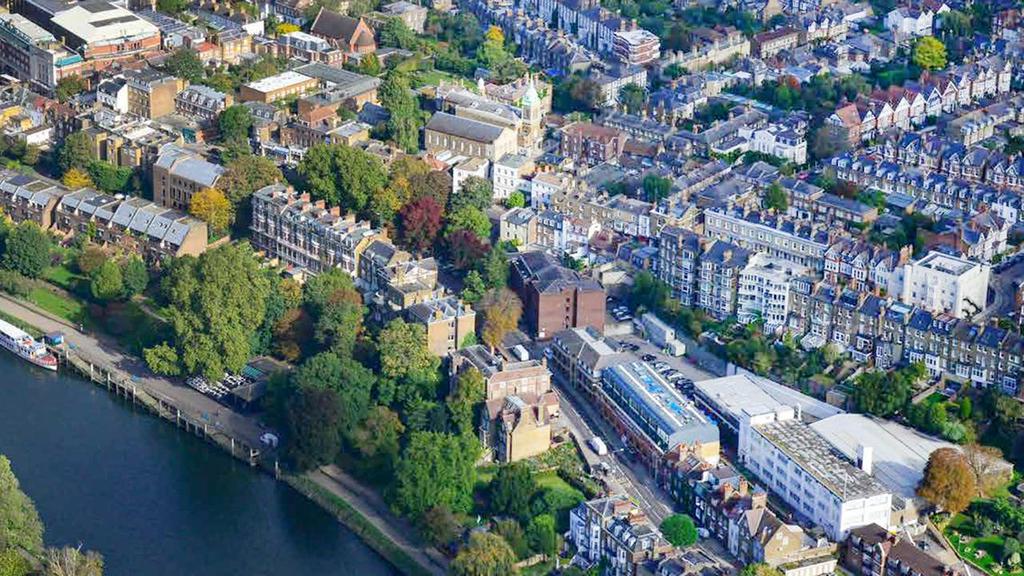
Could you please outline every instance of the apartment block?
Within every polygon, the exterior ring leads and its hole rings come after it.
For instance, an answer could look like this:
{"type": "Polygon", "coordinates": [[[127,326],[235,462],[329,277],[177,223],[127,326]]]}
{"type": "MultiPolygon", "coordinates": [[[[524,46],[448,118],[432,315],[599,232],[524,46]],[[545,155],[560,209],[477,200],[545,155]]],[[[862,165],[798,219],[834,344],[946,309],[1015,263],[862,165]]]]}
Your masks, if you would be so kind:
{"type": "Polygon", "coordinates": [[[916,261],[907,262],[902,268],[902,274],[897,273],[891,293],[898,294],[901,302],[938,313],[945,312],[957,318],[964,318],[982,311],[986,306],[990,272],[990,266],[940,252],[934,251],[916,261]]]}
{"type": "Polygon", "coordinates": [[[763,319],[765,332],[771,334],[784,328],[788,320],[791,284],[794,280],[805,275],[808,271],[805,267],[761,253],[754,253],[739,275],[737,298],[737,319],[744,324],[763,319]]]}
{"type": "Polygon", "coordinates": [[[153,69],[146,68],[139,70],[127,70],[124,74],[128,89],[128,112],[144,118],[153,119],[175,113],[175,99],[183,85],[183,81],[153,69]]]}
{"type": "Polygon", "coordinates": [[[600,283],[577,272],[564,267],[551,255],[541,252],[526,252],[515,255],[511,260],[511,275],[510,286],[519,296],[524,306],[524,320],[530,334],[539,340],[547,339],[563,329],[590,326],[603,332],[605,315],[605,292],[600,283]]]}
{"type": "Polygon", "coordinates": [[[621,154],[627,138],[625,134],[616,129],[597,125],[587,122],[577,122],[564,127],[561,131],[560,153],[564,156],[586,165],[596,165],[616,158],[621,154]]]}
{"type": "Polygon", "coordinates": [[[464,303],[454,296],[447,297],[412,305],[405,311],[409,321],[424,325],[426,329],[427,343],[428,349],[434,354],[440,357],[447,357],[449,353],[458,349],[467,339],[470,334],[475,335],[475,327],[476,313],[468,303],[464,303]]]}
{"type": "Polygon", "coordinates": [[[178,94],[175,99],[175,111],[179,114],[211,122],[217,119],[222,112],[233,104],[233,96],[213,89],[203,85],[192,85],[178,94]]]}
{"type": "Polygon", "coordinates": [[[610,576],[636,576],[642,573],[642,565],[660,560],[669,555],[673,548],[664,538],[654,524],[624,494],[585,502],[570,511],[570,526],[568,540],[577,548],[574,564],[582,566],[585,570],[603,563],[607,566],[604,572],[610,576]]]}
{"type": "Polygon", "coordinates": [[[332,268],[340,268],[355,277],[359,269],[359,260],[364,250],[373,240],[383,237],[383,233],[371,227],[369,222],[355,220],[354,215],[341,216],[339,208],[327,208],[323,201],[313,202],[308,193],[299,193],[284,184],[274,184],[256,191],[252,197],[252,223],[250,227],[253,245],[264,252],[267,258],[277,259],[290,267],[316,274],[332,268]]]}
{"type": "Polygon", "coordinates": [[[159,156],[152,168],[152,180],[153,198],[160,205],[187,212],[193,195],[206,188],[215,187],[225,170],[223,166],[211,163],[188,151],[175,145],[168,144],[161,148],[159,156]]]}
{"type": "Polygon", "coordinates": [[[700,273],[696,304],[714,318],[724,319],[735,314],[740,272],[747,264],[751,253],[742,248],[724,241],[716,241],[705,250],[700,259],[700,273]]]}
{"type": "Polygon", "coordinates": [[[823,269],[824,263],[824,255],[830,244],[830,233],[821,226],[800,224],[780,216],[774,216],[754,211],[730,210],[716,208],[707,210],[705,214],[705,235],[715,239],[724,240],[752,251],[759,251],[809,268],[816,271],[823,269]]]}
{"type": "Polygon", "coordinates": [[[658,274],[660,279],[670,287],[672,297],[685,307],[692,307],[697,299],[697,279],[700,275],[700,266],[698,262],[701,248],[701,236],[689,230],[676,227],[664,227],[660,234],[658,261],[658,274]]]}

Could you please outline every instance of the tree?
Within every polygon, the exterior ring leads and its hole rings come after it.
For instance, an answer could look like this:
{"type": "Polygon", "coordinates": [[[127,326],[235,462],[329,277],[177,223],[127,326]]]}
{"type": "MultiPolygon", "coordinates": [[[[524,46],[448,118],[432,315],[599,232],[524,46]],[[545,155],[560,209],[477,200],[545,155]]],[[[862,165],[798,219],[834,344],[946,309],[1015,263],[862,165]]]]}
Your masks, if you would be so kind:
{"type": "Polygon", "coordinates": [[[845,127],[832,124],[825,124],[814,131],[813,138],[808,138],[812,141],[811,148],[811,153],[814,159],[824,160],[848,151],[850,147],[848,131],[845,127]]]}
{"type": "Polygon", "coordinates": [[[475,427],[475,415],[476,409],[485,398],[485,381],[481,372],[474,367],[461,372],[455,381],[454,389],[446,400],[450,418],[455,431],[461,434],[473,434],[475,427]]]}
{"type": "Polygon", "coordinates": [[[556,85],[554,89],[553,100],[553,107],[556,111],[565,113],[578,111],[583,112],[596,112],[604,102],[604,98],[601,87],[597,82],[590,78],[586,78],[578,74],[574,74],[556,85]]]}
{"type": "Polygon", "coordinates": [[[469,512],[473,502],[473,490],[476,479],[475,462],[479,453],[479,441],[473,436],[457,436],[434,432],[416,432],[411,435],[396,469],[394,477],[395,483],[391,494],[392,504],[399,513],[415,517],[436,506],[443,506],[455,512],[469,512]]]}
{"type": "Polygon", "coordinates": [[[161,11],[172,15],[176,15],[182,13],[188,8],[188,4],[187,0],[157,0],[157,8],[161,11]]]}
{"type": "Polygon", "coordinates": [[[14,474],[9,460],[4,456],[0,454],[0,548],[20,548],[32,552],[42,551],[43,543],[42,537],[43,527],[33,502],[21,489],[18,480],[14,474]]]}
{"type": "Polygon", "coordinates": [[[0,551],[0,576],[28,576],[31,571],[31,567],[20,551],[12,548],[0,551]]]}
{"type": "Polygon", "coordinates": [[[418,42],[415,32],[409,28],[401,18],[393,17],[387,20],[380,31],[380,42],[382,45],[395,47],[405,50],[415,49],[418,42]]]}
{"type": "Polygon", "coordinates": [[[350,356],[363,330],[363,318],[366,312],[360,292],[356,289],[351,276],[339,269],[331,269],[309,280],[304,287],[304,299],[311,314],[315,321],[315,338],[322,345],[343,357],[350,356]]]}
{"type": "Polygon", "coordinates": [[[500,468],[490,486],[490,500],[491,508],[496,514],[512,516],[524,521],[530,517],[530,501],[538,487],[528,466],[523,462],[514,462],[500,468]]]}
{"type": "Polygon", "coordinates": [[[314,388],[333,391],[339,406],[336,424],[336,430],[347,438],[368,414],[371,404],[371,394],[376,381],[374,373],[352,358],[343,358],[331,352],[324,352],[311,357],[294,372],[292,378],[295,388],[301,390],[314,388]]]}
{"type": "Polygon", "coordinates": [[[558,544],[555,519],[552,515],[546,514],[534,517],[529,523],[526,530],[526,538],[531,550],[546,557],[550,557],[557,553],[558,544]]]}
{"type": "Polygon", "coordinates": [[[470,176],[464,180],[458,192],[449,198],[448,212],[456,212],[465,208],[471,207],[483,212],[492,205],[493,189],[493,185],[489,180],[475,176],[470,176]]]}
{"type": "Polygon", "coordinates": [[[251,112],[249,108],[241,104],[237,104],[229,107],[222,112],[218,119],[218,126],[222,142],[226,143],[243,144],[248,145],[250,131],[253,124],[253,120],[251,112]]]}
{"type": "Polygon", "coordinates": [[[264,318],[271,283],[247,242],[218,247],[205,252],[197,258],[184,257],[173,260],[169,265],[161,286],[161,294],[168,304],[173,335],[173,344],[187,373],[192,374],[200,373],[212,380],[220,380],[226,371],[240,372],[249,358],[254,337],[264,318]]]}
{"type": "Polygon", "coordinates": [[[868,371],[860,374],[855,380],[853,394],[854,403],[859,411],[883,417],[888,417],[900,410],[906,405],[910,398],[912,390],[910,383],[903,378],[893,377],[882,371],[868,371]]]}
{"type": "Polygon", "coordinates": [[[453,576],[510,576],[518,572],[515,567],[516,559],[515,553],[504,539],[497,535],[484,532],[476,532],[471,535],[469,543],[462,549],[450,565],[450,569],[453,576]]]}
{"type": "Polygon", "coordinates": [[[147,365],[154,373],[162,375],[173,376],[177,376],[181,374],[181,359],[176,349],[166,343],[162,343],[158,345],[145,350],[143,355],[147,365]]]}
{"type": "Polygon", "coordinates": [[[966,421],[970,419],[972,415],[973,411],[973,404],[971,399],[969,396],[965,396],[960,400],[959,407],[959,415],[961,420],[966,421]]]}
{"type": "Polygon", "coordinates": [[[149,276],[147,268],[144,261],[139,256],[130,256],[124,263],[122,273],[125,296],[131,297],[143,293],[147,287],[149,282],[149,276]]]}
{"type": "Polygon", "coordinates": [[[195,51],[187,48],[179,48],[170,54],[163,62],[163,68],[167,73],[177,77],[185,79],[192,83],[196,83],[202,80],[205,74],[205,70],[202,62],[195,51]]]}
{"type": "Polygon", "coordinates": [[[417,102],[414,97],[407,77],[396,68],[386,73],[378,91],[378,97],[382,106],[388,110],[390,115],[386,125],[388,136],[401,148],[410,153],[415,153],[419,146],[419,130],[422,124],[422,120],[417,102]]]}
{"type": "Polygon", "coordinates": [[[459,530],[463,527],[459,526],[459,521],[451,511],[443,506],[435,506],[424,513],[419,522],[420,535],[428,542],[435,546],[442,546],[449,544],[459,536],[459,530]]]}
{"type": "Polygon", "coordinates": [[[664,519],[660,527],[662,533],[668,542],[677,547],[689,547],[696,543],[698,538],[698,534],[697,529],[691,517],[684,514],[674,514],[664,519]]]}
{"type": "Polygon", "coordinates": [[[286,22],[277,25],[276,31],[279,36],[288,34],[302,30],[299,25],[286,22]]]}
{"type": "Polygon", "coordinates": [[[88,171],[88,175],[96,187],[101,190],[112,193],[125,193],[131,190],[133,177],[135,173],[130,167],[117,167],[107,162],[100,160],[94,160],[89,164],[88,171]]]}
{"type": "Polygon", "coordinates": [[[38,278],[49,264],[49,256],[52,243],[49,235],[32,221],[25,220],[12,229],[8,234],[5,243],[4,253],[0,263],[4,268],[16,271],[30,278],[38,278]]]}
{"type": "Polygon", "coordinates": [[[956,448],[938,448],[930,456],[922,479],[916,493],[938,507],[955,515],[965,510],[977,493],[977,485],[975,476],[965,455],[956,448]]]}
{"type": "Polygon", "coordinates": [[[405,247],[419,254],[423,253],[433,245],[441,229],[441,209],[436,200],[430,196],[423,196],[405,205],[399,212],[399,238],[405,247]]]}
{"type": "Polygon", "coordinates": [[[59,101],[64,103],[85,90],[87,86],[84,80],[76,75],[65,77],[59,80],[55,89],[55,93],[59,101]]]}
{"type": "Polygon", "coordinates": [[[400,319],[395,319],[388,323],[381,331],[378,337],[378,345],[381,373],[386,378],[413,384],[415,389],[423,396],[432,398],[434,390],[439,381],[438,370],[440,366],[440,359],[431,353],[427,345],[426,332],[423,324],[407,323],[400,319]]]}
{"type": "Polygon", "coordinates": [[[983,498],[992,496],[999,488],[1008,482],[1012,473],[1004,465],[1003,454],[999,448],[972,443],[963,447],[963,453],[967,462],[975,476],[977,489],[977,496],[983,498]]]}
{"type": "Polygon", "coordinates": [[[656,203],[668,197],[671,191],[672,182],[670,179],[652,174],[648,174],[643,178],[642,185],[647,202],[656,203]]]}
{"type": "Polygon", "coordinates": [[[912,59],[914,63],[921,68],[927,70],[939,70],[945,68],[947,63],[947,54],[945,45],[939,40],[932,36],[925,36],[918,39],[914,46],[912,59]]]}
{"type": "Polygon", "coordinates": [[[461,228],[448,235],[446,241],[447,252],[450,260],[455,269],[462,271],[469,269],[478,264],[487,252],[489,248],[478,235],[469,229],[461,228]]]}
{"type": "Polygon", "coordinates": [[[298,172],[304,179],[312,195],[317,199],[323,199],[331,206],[339,206],[345,210],[359,212],[366,207],[371,196],[377,193],[387,185],[387,173],[381,161],[376,157],[361,149],[339,144],[315,144],[309,148],[307,154],[298,165],[298,172]]]}
{"type": "Polygon", "coordinates": [[[618,97],[618,101],[628,114],[639,114],[643,109],[645,102],[645,92],[642,87],[634,83],[628,83],[619,90],[618,97]]]}
{"type": "Polygon", "coordinates": [[[480,269],[487,287],[491,289],[497,289],[507,286],[509,275],[509,265],[507,256],[503,250],[498,247],[492,247],[481,263],[480,269]]]}
{"type": "Polygon", "coordinates": [[[62,178],[62,182],[64,186],[72,190],[77,190],[86,187],[93,187],[93,182],[88,173],[85,172],[77,168],[71,168],[65,172],[62,178]]]}
{"type": "Polygon", "coordinates": [[[505,202],[506,207],[511,208],[521,208],[526,206],[526,199],[524,194],[520,191],[516,190],[509,195],[505,202]]]}
{"type": "Polygon", "coordinates": [[[494,349],[500,346],[506,334],[517,328],[522,312],[522,304],[518,296],[507,288],[489,291],[481,300],[480,305],[483,311],[484,323],[482,338],[485,344],[494,349]]]}
{"type": "Polygon", "coordinates": [[[463,289],[460,296],[466,303],[474,304],[480,300],[486,292],[487,288],[479,272],[475,270],[471,270],[467,274],[463,282],[463,289]]]}
{"type": "Polygon", "coordinates": [[[489,218],[483,210],[475,206],[464,206],[448,214],[446,220],[445,233],[446,237],[451,235],[461,230],[467,230],[473,233],[476,237],[482,241],[486,241],[490,236],[491,228],[491,223],[489,218]]]}
{"type": "Polygon", "coordinates": [[[351,444],[359,452],[361,466],[367,472],[369,477],[383,479],[392,477],[400,453],[400,441],[405,428],[398,414],[384,406],[373,406],[367,415],[352,433],[351,444]]]}
{"type": "Polygon", "coordinates": [[[370,53],[365,55],[360,59],[358,67],[360,73],[371,76],[376,76],[380,74],[382,70],[382,67],[379,60],[375,54],[370,53]]]}
{"type": "Polygon", "coordinates": [[[230,224],[233,216],[231,203],[220,189],[212,188],[204,188],[192,196],[189,207],[189,213],[201,220],[205,221],[213,232],[218,233],[225,231],[230,224]]]}
{"type": "Polygon", "coordinates": [[[62,548],[51,548],[46,551],[43,576],[102,576],[104,565],[103,557],[96,552],[88,551],[83,552],[80,547],[64,547],[62,548]]]}
{"type": "Polygon", "coordinates": [[[92,142],[88,134],[82,130],[68,135],[64,140],[58,151],[56,161],[59,168],[62,174],[73,168],[86,172],[90,164],[95,158],[92,142]]]}
{"type": "Polygon", "coordinates": [[[495,524],[494,529],[494,533],[502,538],[509,546],[513,551],[517,559],[524,559],[530,555],[529,548],[525,532],[522,526],[518,521],[511,519],[500,519],[495,524]]]}
{"type": "Polygon", "coordinates": [[[635,277],[632,289],[630,295],[630,302],[636,309],[642,306],[647,310],[657,312],[664,308],[666,302],[669,296],[669,287],[648,271],[644,270],[639,272],[635,277]]]}
{"type": "Polygon", "coordinates": [[[109,259],[98,268],[91,280],[90,290],[94,298],[101,300],[109,300],[117,298],[123,295],[124,291],[124,284],[121,269],[114,260],[109,259]]]}
{"type": "Polygon", "coordinates": [[[285,453],[298,471],[305,471],[333,461],[340,451],[341,445],[341,436],[339,430],[341,419],[341,404],[338,400],[334,391],[320,388],[300,388],[287,404],[286,411],[286,429],[288,441],[285,453]]]}
{"type": "Polygon", "coordinates": [[[251,196],[253,192],[267,186],[284,180],[283,174],[274,161],[267,157],[256,155],[244,155],[225,163],[225,172],[217,182],[218,188],[223,191],[232,204],[237,206],[243,200],[251,196]]]}
{"type": "Polygon", "coordinates": [[[777,183],[773,183],[768,189],[766,193],[764,202],[767,209],[782,213],[786,212],[788,208],[788,197],[784,189],[777,183]]]}

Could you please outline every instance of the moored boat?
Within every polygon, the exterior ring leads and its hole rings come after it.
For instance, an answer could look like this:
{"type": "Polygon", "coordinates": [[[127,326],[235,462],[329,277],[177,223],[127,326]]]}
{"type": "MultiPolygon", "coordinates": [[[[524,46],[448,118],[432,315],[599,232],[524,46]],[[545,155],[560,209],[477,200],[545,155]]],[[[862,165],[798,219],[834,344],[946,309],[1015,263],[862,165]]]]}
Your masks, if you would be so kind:
{"type": "Polygon", "coordinates": [[[56,356],[48,350],[42,342],[38,342],[30,335],[23,330],[3,320],[0,320],[0,345],[26,360],[44,369],[56,371],[58,363],[56,356]]]}

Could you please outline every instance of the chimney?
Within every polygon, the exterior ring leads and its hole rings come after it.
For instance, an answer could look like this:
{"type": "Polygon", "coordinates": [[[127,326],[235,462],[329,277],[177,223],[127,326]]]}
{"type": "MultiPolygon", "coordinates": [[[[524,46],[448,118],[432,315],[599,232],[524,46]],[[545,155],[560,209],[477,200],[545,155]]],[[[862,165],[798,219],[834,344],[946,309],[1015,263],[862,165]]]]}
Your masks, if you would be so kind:
{"type": "Polygon", "coordinates": [[[722,494],[723,502],[729,501],[734,493],[734,488],[730,482],[726,482],[722,484],[721,490],[722,494]]]}
{"type": "Polygon", "coordinates": [[[739,483],[739,487],[738,492],[741,497],[746,497],[749,493],[749,484],[746,478],[741,476],[739,483]]]}
{"type": "Polygon", "coordinates": [[[798,403],[795,407],[796,420],[801,421],[802,419],[802,406],[798,403]]]}
{"type": "Polygon", "coordinates": [[[859,444],[857,451],[857,466],[868,475],[872,475],[873,463],[873,448],[862,444],[859,444]]]}
{"type": "Polygon", "coordinates": [[[751,495],[751,509],[757,510],[758,509],[762,509],[767,507],[767,492],[761,491],[751,495]]]}

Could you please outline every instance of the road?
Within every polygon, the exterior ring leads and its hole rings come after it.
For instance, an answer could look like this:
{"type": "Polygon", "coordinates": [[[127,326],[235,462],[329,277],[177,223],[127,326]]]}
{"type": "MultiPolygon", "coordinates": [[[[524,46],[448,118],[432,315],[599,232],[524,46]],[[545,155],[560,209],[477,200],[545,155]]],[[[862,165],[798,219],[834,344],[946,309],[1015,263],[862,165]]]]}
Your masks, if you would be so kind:
{"type": "Polygon", "coordinates": [[[984,311],[974,316],[973,320],[977,322],[983,322],[990,318],[1007,318],[1014,317],[1015,307],[1015,294],[1013,281],[1020,278],[1024,277],[1024,258],[1000,273],[992,273],[990,279],[990,289],[993,295],[992,301],[984,311]]]}

